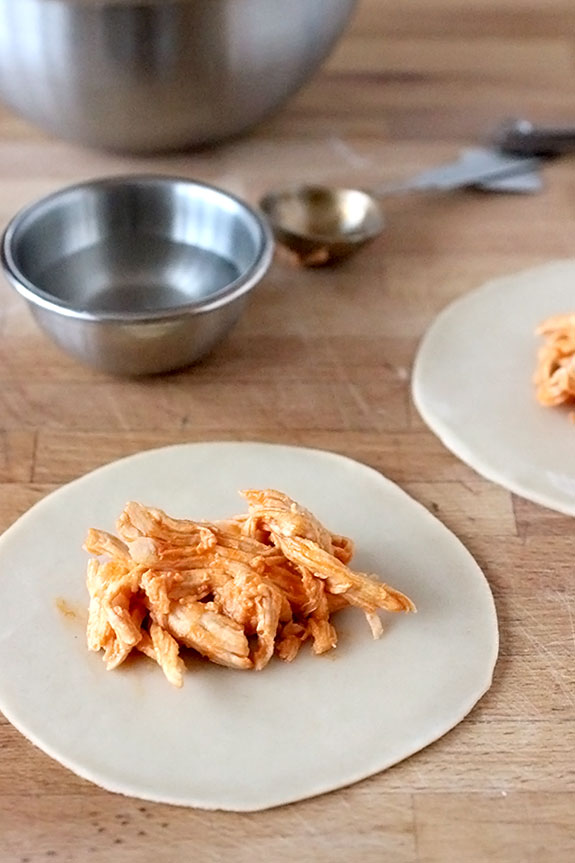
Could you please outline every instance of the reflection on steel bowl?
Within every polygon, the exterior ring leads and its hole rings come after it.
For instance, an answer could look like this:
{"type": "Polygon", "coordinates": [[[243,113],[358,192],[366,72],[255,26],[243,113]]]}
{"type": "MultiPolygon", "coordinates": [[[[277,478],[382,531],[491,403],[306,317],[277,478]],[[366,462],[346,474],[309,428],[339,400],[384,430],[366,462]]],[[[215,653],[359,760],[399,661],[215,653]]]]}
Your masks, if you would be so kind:
{"type": "Polygon", "coordinates": [[[343,30],[357,0],[135,0],[0,0],[0,97],[22,115],[52,133],[93,146],[128,152],[151,152],[211,143],[250,128],[285,102],[314,73],[343,30]]]}

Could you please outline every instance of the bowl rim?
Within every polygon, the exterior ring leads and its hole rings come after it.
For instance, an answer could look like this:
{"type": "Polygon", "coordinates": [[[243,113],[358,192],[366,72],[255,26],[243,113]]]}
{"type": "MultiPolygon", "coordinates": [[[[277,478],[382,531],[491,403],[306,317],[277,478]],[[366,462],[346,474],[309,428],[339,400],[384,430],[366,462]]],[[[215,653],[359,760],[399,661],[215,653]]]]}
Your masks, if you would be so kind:
{"type": "Polygon", "coordinates": [[[118,323],[167,320],[183,316],[208,313],[228,304],[251,290],[264,276],[272,261],[274,249],[274,238],[267,220],[262,212],[239,197],[218,186],[192,178],[154,173],[122,174],[96,178],[65,186],[23,207],[12,217],[2,235],[0,247],[0,261],[5,274],[11,284],[22,297],[33,305],[63,316],[84,321],[118,323]],[[28,217],[37,209],[65,195],[78,190],[108,186],[152,184],[158,183],[181,184],[211,191],[236,204],[254,223],[258,233],[259,247],[254,261],[248,269],[211,296],[180,305],[151,310],[134,311],[91,311],[78,309],[44,291],[27,278],[16,263],[13,248],[16,233],[28,217]]]}

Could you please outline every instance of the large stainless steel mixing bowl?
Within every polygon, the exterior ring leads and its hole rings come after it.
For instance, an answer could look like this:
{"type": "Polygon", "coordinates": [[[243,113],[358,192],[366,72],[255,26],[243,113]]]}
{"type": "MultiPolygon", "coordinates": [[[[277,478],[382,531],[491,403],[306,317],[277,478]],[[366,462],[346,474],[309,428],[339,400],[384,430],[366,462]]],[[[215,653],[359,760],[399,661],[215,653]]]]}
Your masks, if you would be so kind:
{"type": "Polygon", "coordinates": [[[22,115],[48,131],[94,146],[133,152],[151,152],[213,142],[248,129],[286,101],[315,71],[342,31],[357,0],[111,0],[0,0],[0,97],[22,115]]]}

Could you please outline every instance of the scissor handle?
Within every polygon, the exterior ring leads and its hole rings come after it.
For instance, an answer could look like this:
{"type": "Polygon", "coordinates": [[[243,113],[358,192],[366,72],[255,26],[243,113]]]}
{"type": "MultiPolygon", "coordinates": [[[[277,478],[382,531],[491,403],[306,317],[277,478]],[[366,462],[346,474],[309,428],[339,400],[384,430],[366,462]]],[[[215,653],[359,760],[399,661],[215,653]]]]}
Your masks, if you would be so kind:
{"type": "Polygon", "coordinates": [[[542,156],[553,156],[571,152],[575,152],[575,126],[557,127],[549,127],[537,126],[527,120],[519,119],[505,122],[498,128],[492,138],[492,143],[505,152],[527,155],[542,156]]]}

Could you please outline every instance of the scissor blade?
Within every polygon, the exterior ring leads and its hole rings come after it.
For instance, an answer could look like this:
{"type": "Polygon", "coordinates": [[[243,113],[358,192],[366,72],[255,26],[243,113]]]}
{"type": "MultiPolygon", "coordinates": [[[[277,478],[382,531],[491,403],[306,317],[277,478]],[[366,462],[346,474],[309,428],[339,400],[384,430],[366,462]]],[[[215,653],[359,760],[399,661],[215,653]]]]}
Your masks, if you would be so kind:
{"type": "Polygon", "coordinates": [[[474,186],[516,175],[525,174],[537,170],[542,161],[538,158],[531,156],[527,157],[505,154],[493,149],[481,149],[477,148],[455,161],[423,172],[415,177],[408,184],[414,190],[437,190],[448,191],[467,186],[474,186]]]}

